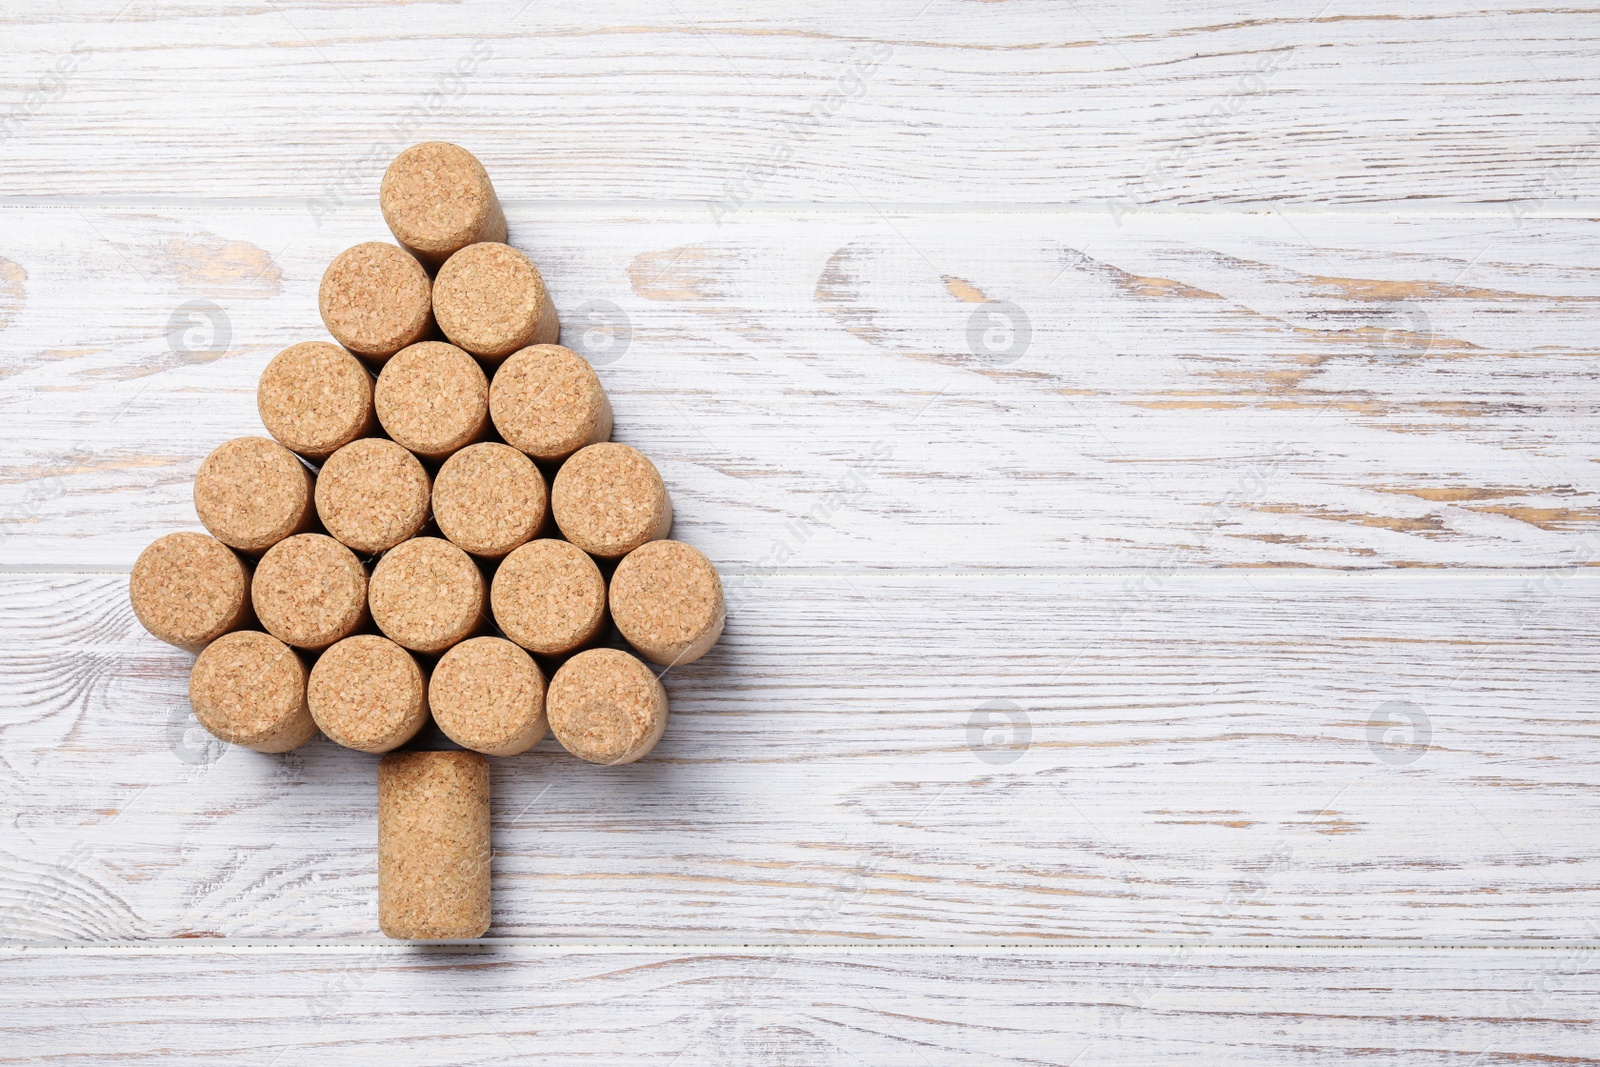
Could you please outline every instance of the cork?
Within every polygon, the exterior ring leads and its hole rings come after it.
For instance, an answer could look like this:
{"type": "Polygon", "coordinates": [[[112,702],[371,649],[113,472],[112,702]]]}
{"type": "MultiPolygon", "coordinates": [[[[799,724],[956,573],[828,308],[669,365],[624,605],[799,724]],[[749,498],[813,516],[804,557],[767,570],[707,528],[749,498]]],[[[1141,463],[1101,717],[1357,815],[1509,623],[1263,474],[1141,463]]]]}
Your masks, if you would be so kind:
{"type": "Polygon", "coordinates": [[[569,752],[589,762],[612,765],[634,762],[648,753],[657,744],[667,724],[668,708],[665,690],[650,668],[630,654],[616,649],[598,648],[579,653],[562,665],[549,684],[546,708],[552,733],[569,752]]]}
{"type": "Polygon", "coordinates": [[[649,459],[627,445],[601,442],[581,449],[562,466],[553,481],[552,512],[562,534],[585,551],[602,558],[619,558],[648,542],[666,537],[672,524],[671,503],[659,474],[649,459]]]}
{"type": "Polygon", "coordinates": [[[129,585],[130,603],[139,622],[156,638],[191,652],[197,652],[219,637],[250,623],[250,573],[237,555],[215,538],[195,532],[180,532],[162,536],[141,552],[132,570],[129,585]]]}
{"type": "Polygon", "coordinates": [[[649,661],[670,666],[693,662],[706,654],[720,637],[725,623],[726,610],[721,581],[713,564],[702,553],[685,543],[660,539],[637,548],[623,559],[612,576],[608,599],[614,621],[625,639],[649,661]]]}
{"type": "Polygon", "coordinates": [[[433,289],[433,310],[440,328],[452,343],[485,360],[499,360],[529,345],[555,343],[559,338],[559,318],[538,270],[525,255],[505,243],[485,242],[465,246],[440,267],[433,289]]]}
{"type": "Polygon", "coordinates": [[[415,535],[427,521],[431,492],[430,478],[418,459],[397,443],[382,438],[363,438],[345,445],[326,460],[319,475],[315,495],[316,510],[329,534],[363,555],[383,551],[415,535]]]}
{"type": "Polygon", "coordinates": [[[385,364],[375,386],[375,406],[382,426],[393,440],[423,458],[441,459],[483,436],[488,423],[489,381],[475,359],[460,349],[447,343],[427,341],[405,347],[385,364]]]}
{"type": "Polygon", "coordinates": [[[485,581],[477,566],[464,551],[442,538],[418,537],[401,544],[384,555],[374,570],[369,591],[372,616],[379,629],[389,638],[408,649],[428,653],[444,651],[472,634],[480,625],[485,604],[485,581]]]}
{"type": "Polygon", "coordinates": [[[332,538],[321,534],[300,534],[277,544],[262,557],[252,581],[252,603],[264,629],[289,645],[310,650],[325,648],[354,632],[367,619],[367,574],[352,551],[332,538]]]}
{"type": "Polygon", "coordinates": [[[448,539],[469,553],[488,558],[500,558],[535,537],[545,523],[548,512],[544,478],[532,461],[516,449],[503,444],[486,442],[468,446],[446,460],[435,479],[432,499],[434,515],[440,529],[448,539]]]}
{"type": "Polygon", "coordinates": [[[310,674],[307,695],[310,713],[323,733],[338,744],[361,752],[385,753],[412,739],[428,720],[429,708],[424,675],[414,656],[393,642],[377,635],[365,634],[348,637],[331,646],[319,657],[310,674]]]}
{"type": "Polygon", "coordinates": [[[378,855],[379,925],[386,937],[411,940],[471,939],[484,935],[490,924],[490,867],[491,851],[489,766],[486,757],[472,752],[418,751],[384,755],[378,770],[378,855]]]}
{"type": "Polygon", "coordinates": [[[338,342],[357,355],[380,361],[428,336],[434,327],[431,286],[426,270],[416,258],[398,246],[381,242],[366,242],[341,252],[324,272],[319,289],[319,309],[326,328],[338,342]]]}
{"type": "Polygon", "coordinates": [[[264,437],[244,437],[228,441],[214,449],[202,463],[193,486],[194,507],[203,525],[219,540],[232,547],[251,553],[262,552],[289,536],[308,529],[315,521],[312,506],[315,477],[291,451],[276,442],[264,437]]]}
{"type": "Polygon", "coordinates": [[[296,748],[315,736],[318,730],[308,710],[306,698],[307,672],[297,653],[282,642],[264,632],[243,630],[223,635],[201,652],[191,671],[189,687],[190,701],[199,722],[213,735],[226,742],[267,753],[280,753],[296,748]]]}
{"type": "Polygon", "coordinates": [[[450,739],[466,748],[489,755],[506,756],[522,753],[537,744],[548,733],[544,707],[545,679],[530,655],[515,644],[498,637],[477,637],[454,646],[439,659],[429,683],[429,699],[434,720],[450,739]]]}
{"type": "Polygon", "coordinates": [[[587,445],[609,440],[614,419],[611,405],[594,370],[581,356],[560,345],[540,344],[515,352],[497,369],[490,390],[490,413],[496,428],[507,443],[538,460],[560,461],[587,445]]]}
{"type": "Polygon", "coordinates": [[[467,245],[483,241],[504,242],[507,235],[505,216],[484,167],[468,150],[447,142],[424,142],[405,149],[388,166],[380,186],[380,206],[386,222],[399,243],[430,268],[437,269],[450,255],[467,245]]]}
{"type": "Polygon", "coordinates": [[[258,409],[263,425],[280,444],[308,459],[321,460],[352,440],[371,434],[375,428],[372,377],[366,368],[345,349],[327,342],[305,342],[289,346],[271,360],[259,379],[257,397],[258,409]]]}
{"type": "Polygon", "coordinates": [[[491,590],[491,605],[495,621],[508,639],[538,655],[560,655],[579,647],[596,637],[605,618],[606,586],[598,567],[584,552],[568,542],[552,539],[539,539],[522,546],[505,558],[496,572],[491,590]]]}

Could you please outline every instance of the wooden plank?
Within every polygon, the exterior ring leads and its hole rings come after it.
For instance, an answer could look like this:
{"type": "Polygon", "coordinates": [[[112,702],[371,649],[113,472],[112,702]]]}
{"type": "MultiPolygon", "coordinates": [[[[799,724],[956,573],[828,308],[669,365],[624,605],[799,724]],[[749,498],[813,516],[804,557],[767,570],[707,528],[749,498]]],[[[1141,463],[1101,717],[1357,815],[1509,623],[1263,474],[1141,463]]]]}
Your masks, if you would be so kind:
{"type": "MultiPolygon", "coordinates": [[[[1129,218],[1123,226],[1065,216],[754,214],[718,231],[690,212],[551,211],[513,215],[514,237],[542,263],[567,322],[564,339],[594,357],[617,409],[619,437],[655,458],[676,498],[679,532],[728,567],[1091,568],[1225,566],[1567,566],[1595,560],[1600,481],[1586,420],[1600,399],[1594,374],[1600,230],[1593,221],[1530,221],[1520,229],[1480,219],[1129,218]],[[601,327],[610,314],[627,327],[626,345],[601,327]]],[[[321,335],[314,295],[322,267],[348,243],[386,236],[374,212],[318,231],[294,209],[210,207],[196,210],[6,209],[0,407],[12,445],[0,463],[0,512],[7,565],[126,567],[155,535],[194,524],[189,485],[201,458],[220,441],[259,430],[254,380],[280,346],[321,335]]]]}
{"type": "Polygon", "coordinates": [[[625,950],[368,946],[218,951],[168,945],[146,950],[12,952],[0,956],[8,981],[0,992],[7,1057],[60,1064],[202,1062],[296,1064],[336,1058],[340,1063],[539,1063],[926,1064],[1325,1064],[1357,1062],[1423,1064],[1597,1063],[1593,1032],[1600,989],[1593,946],[1535,951],[1142,949],[1028,950],[625,950]]]}
{"type": "Polygon", "coordinates": [[[489,161],[504,194],[529,201],[640,199],[702,202],[702,216],[750,202],[1073,204],[1109,214],[1193,204],[1472,204],[1503,212],[1570,208],[1600,200],[1600,167],[1595,167],[1594,21],[1589,10],[1525,4],[1489,11],[1455,0],[1393,6],[1308,3],[1266,11],[1253,4],[1119,3],[1089,9],[1031,0],[982,7],[921,0],[875,9],[833,0],[781,12],[742,3],[707,11],[615,1],[562,8],[516,0],[487,5],[292,2],[164,8],[101,0],[64,13],[46,0],[8,5],[1,21],[16,58],[0,75],[0,116],[7,120],[2,195],[284,197],[326,213],[372,195],[378,175],[398,144],[437,137],[465,142],[489,161]]]}
{"type": "MultiPolygon", "coordinates": [[[[639,943],[1179,941],[1526,943],[1582,937],[1600,899],[1600,764],[1593,694],[1599,665],[1600,579],[1591,570],[1529,576],[1225,572],[1130,576],[735,575],[729,632],[712,656],[668,674],[674,719],[660,747],[641,765],[611,770],[578,763],[548,739],[527,756],[495,761],[495,936],[546,941],[639,943]]],[[[367,938],[375,935],[375,759],[319,741],[283,758],[208,744],[185,707],[187,656],[141,634],[118,575],[0,577],[0,692],[8,832],[0,859],[0,922],[11,941],[76,943],[169,938],[367,938]]]]}

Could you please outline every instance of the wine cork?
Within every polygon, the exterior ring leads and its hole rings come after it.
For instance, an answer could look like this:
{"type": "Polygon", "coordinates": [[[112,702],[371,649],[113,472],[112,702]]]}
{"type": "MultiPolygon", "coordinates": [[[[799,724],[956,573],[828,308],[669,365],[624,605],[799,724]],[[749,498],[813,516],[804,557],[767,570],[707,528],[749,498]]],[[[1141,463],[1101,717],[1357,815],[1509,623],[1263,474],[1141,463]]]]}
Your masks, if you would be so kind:
{"type": "Polygon", "coordinates": [[[264,426],[282,445],[309,459],[322,460],[352,440],[371,434],[375,427],[372,377],[365,367],[344,348],[325,342],[305,342],[289,346],[271,360],[259,379],[257,398],[259,415],[264,426]]]}
{"type": "Polygon", "coordinates": [[[624,638],[648,660],[668,666],[691,663],[705,655],[720,637],[725,623],[726,609],[720,578],[713,564],[702,553],[685,543],[661,539],[640,546],[623,559],[612,576],[608,598],[612,616],[624,638]]]}
{"type": "Polygon", "coordinates": [[[585,447],[571,457],[556,474],[552,490],[552,514],[565,537],[585,551],[602,558],[619,558],[648,542],[667,537],[672,523],[671,503],[659,473],[649,459],[628,446],[616,443],[601,443],[585,447]]]}
{"type": "Polygon", "coordinates": [[[586,445],[609,440],[613,425],[613,410],[594,370],[581,356],[557,344],[540,344],[516,352],[497,369],[490,390],[490,413],[496,428],[507,443],[538,460],[560,461],[586,445]]]}
{"type": "Polygon", "coordinates": [[[555,343],[559,338],[558,316],[538,270],[524,254],[504,243],[486,242],[468,245],[452,255],[439,270],[433,289],[433,310],[442,331],[452,343],[481,358],[496,361],[530,345],[555,343]]]}
{"type": "Polygon", "coordinates": [[[385,364],[375,386],[375,401],[378,417],[385,431],[398,443],[423,458],[441,459],[483,436],[488,423],[488,379],[476,361],[460,349],[444,342],[421,342],[401,350],[385,364]]]}
{"type": "Polygon", "coordinates": [[[269,633],[292,646],[313,650],[325,648],[354,632],[367,619],[367,575],[358,558],[344,545],[323,534],[301,534],[278,543],[261,558],[252,581],[252,602],[258,618],[269,633]]]}
{"type": "Polygon", "coordinates": [[[472,939],[483,936],[490,924],[490,773],[487,759],[475,752],[417,751],[385,755],[378,766],[378,877],[380,929],[389,938],[416,940],[472,939]]]}
{"type": "Polygon", "coordinates": [[[250,623],[250,573],[236,554],[215,538],[192,531],[167,534],[146,547],[135,562],[129,582],[130,603],[138,620],[154,637],[191,652],[198,652],[219,637],[250,623]]]}
{"type": "Polygon", "coordinates": [[[202,463],[193,486],[194,507],[203,525],[219,540],[231,547],[254,553],[264,551],[285,538],[308,529],[313,523],[313,495],[316,478],[292,452],[266,437],[244,437],[228,441],[214,449],[202,463]]]}
{"type": "Polygon", "coordinates": [[[429,653],[443,651],[471,635],[479,627],[485,604],[485,581],[477,566],[464,551],[442,538],[420,537],[407,541],[384,554],[374,570],[369,591],[372,616],[379,629],[389,638],[408,649],[429,653]]]}
{"type": "Polygon", "coordinates": [[[319,309],[326,328],[337,341],[355,354],[380,361],[427,337],[433,331],[432,292],[427,272],[416,258],[396,245],[369,241],[341,252],[324,272],[319,289],[319,309]]]}
{"type": "Polygon", "coordinates": [[[426,684],[421,668],[411,654],[395,643],[381,636],[367,634],[348,637],[330,647],[319,657],[310,674],[307,697],[310,712],[318,727],[333,741],[347,748],[370,753],[385,753],[412,739],[426,723],[429,712],[426,684]]]}
{"type": "Polygon", "coordinates": [[[604,579],[593,560],[569,542],[543,538],[520,547],[504,559],[495,574],[491,590],[491,607],[496,622],[507,638],[535,654],[560,655],[581,646],[596,637],[605,618],[606,590],[604,579]]]}
{"type": "Polygon", "coordinates": [[[436,269],[457,250],[480,241],[504,242],[507,235],[506,220],[488,175],[479,161],[468,150],[447,142],[424,142],[407,148],[394,159],[385,172],[380,189],[380,205],[385,221],[399,243],[425,264],[436,269]]]}
{"type": "Polygon", "coordinates": [[[449,540],[470,553],[489,558],[500,558],[535,537],[543,526],[548,515],[545,479],[531,460],[517,450],[504,444],[486,442],[468,446],[447,459],[435,480],[432,499],[434,515],[440,529],[449,540]]]}
{"type": "Polygon", "coordinates": [[[557,671],[548,688],[546,709],[552,733],[569,752],[587,761],[609,765],[624,764],[638,760],[653,748],[664,732],[668,714],[666,691],[649,667],[630,654],[616,649],[596,648],[574,655],[557,671]]]}
{"type": "Polygon", "coordinates": [[[368,554],[386,550],[415,535],[427,521],[431,492],[430,477],[415,456],[395,442],[379,438],[363,438],[345,445],[326,460],[318,477],[315,498],[317,512],[330,535],[359,552],[368,554]]]}
{"type": "Polygon", "coordinates": [[[462,642],[445,653],[434,668],[429,685],[429,699],[434,720],[449,738],[464,747],[490,755],[503,756],[516,755],[535,746],[548,733],[544,707],[545,683],[542,673],[528,653],[510,641],[495,637],[478,637],[462,642]]]}
{"type": "Polygon", "coordinates": [[[260,631],[236,631],[220,637],[201,652],[191,671],[189,687],[190,701],[199,723],[222,741],[267,753],[286,752],[303,744],[316,735],[318,729],[309,712],[306,699],[307,672],[298,655],[284,643],[260,631]]]}

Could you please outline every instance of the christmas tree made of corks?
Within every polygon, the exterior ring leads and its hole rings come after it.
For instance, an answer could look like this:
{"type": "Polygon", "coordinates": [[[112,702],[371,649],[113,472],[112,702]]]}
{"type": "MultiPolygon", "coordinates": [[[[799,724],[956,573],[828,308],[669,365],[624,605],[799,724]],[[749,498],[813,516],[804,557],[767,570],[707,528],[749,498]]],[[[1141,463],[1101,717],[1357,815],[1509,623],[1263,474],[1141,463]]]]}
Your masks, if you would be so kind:
{"type": "Polygon", "coordinates": [[[592,366],[559,342],[558,316],[536,265],[508,243],[505,216],[483,165],[459,146],[433,141],[405,149],[388,167],[379,190],[382,213],[398,244],[370,241],[345,250],[327,267],[318,292],[322,320],[334,340],[292,344],[270,361],[259,381],[258,412],[268,433],[222,443],[202,462],[194,486],[195,509],[206,531],[164,535],[139,555],[129,583],[133,610],[153,636],[197,654],[188,686],[197,721],[222,741],[269,753],[286,753],[322,733],[345,748],[384,755],[378,766],[379,927],[391,938],[476,939],[490,926],[489,760],[524,753],[551,731],[567,751],[593,764],[627,764],[649,753],[665,731],[669,703],[656,669],[698,660],[721,636],[726,610],[719,575],[702,552],[671,539],[672,503],[655,465],[632,447],[612,442],[613,409],[592,366]],[[430,718],[462,751],[397,750],[416,739],[430,718]],[[610,622],[636,653],[606,646],[610,622]]]}

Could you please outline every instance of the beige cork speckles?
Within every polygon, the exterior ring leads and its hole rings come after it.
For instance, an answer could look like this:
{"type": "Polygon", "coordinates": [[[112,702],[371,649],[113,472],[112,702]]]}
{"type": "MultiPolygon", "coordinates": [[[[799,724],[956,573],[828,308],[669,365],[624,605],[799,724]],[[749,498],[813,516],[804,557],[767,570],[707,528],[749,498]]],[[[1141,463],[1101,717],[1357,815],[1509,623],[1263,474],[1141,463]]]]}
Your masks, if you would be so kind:
{"type": "Polygon", "coordinates": [[[482,624],[486,599],[485,579],[470,556],[447,540],[421,536],[405,542],[383,555],[374,569],[369,592],[373,620],[386,636],[408,649],[428,653],[441,652],[471,635],[482,624]]]}
{"type": "Polygon", "coordinates": [[[543,475],[526,455],[505,444],[485,442],[469,446],[453,454],[440,469],[433,488],[433,512],[440,529],[451,542],[472,554],[488,558],[500,558],[538,535],[548,517],[547,493],[543,475]]]}
{"type": "Polygon", "coordinates": [[[193,487],[194,506],[201,522],[218,540],[243,552],[260,553],[289,536],[312,526],[315,477],[293,453],[275,441],[261,437],[241,437],[221,444],[202,462],[193,487]]]}
{"type": "Polygon", "coordinates": [[[316,735],[317,729],[308,709],[306,697],[307,671],[299,656],[282,641],[259,631],[235,631],[216,640],[200,653],[190,673],[189,697],[197,719],[210,733],[224,741],[267,753],[286,752],[301,745],[316,735]]]}
{"type": "Polygon", "coordinates": [[[235,552],[213,537],[191,531],[164,535],[143,550],[134,565],[129,583],[130,602],[137,618],[149,632],[160,640],[195,653],[222,635],[246,625],[252,617],[250,607],[250,573],[235,552]]]}
{"type": "Polygon", "coordinates": [[[393,440],[422,458],[440,459],[481,438],[488,424],[489,381],[473,357],[451,344],[429,341],[411,345],[397,353],[385,364],[375,386],[375,404],[380,423],[393,440]]]}
{"type": "Polygon", "coordinates": [[[507,443],[538,460],[550,462],[562,460],[584,446],[609,440],[614,425],[611,404],[593,368],[580,356],[561,345],[543,344],[525,348],[512,355],[497,369],[490,390],[490,411],[495,427],[507,443]]]}
{"type": "Polygon", "coordinates": [[[567,653],[595,639],[605,619],[606,584],[596,563],[570,542],[542,538],[520,547],[503,560],[495,574],[490,600],[495,620],[507,638],[536,654],[555,655],[567,653]]]}
{"type": "Polygon", "coordinates": [[[631,447],[616,443],[602,443],[588,446],[572,456],[558,471],[552,486],[552,512],[562,534],[585,551],[602,558],[618,558],[648,542],[668,536],[672,521],[672,507],[663,482],[652,462],[631,447]]]}
{"type": "Polygon", "coordinates": [[[333,538],[319,534],[301,534],[278,543],[261,558],[252,581],[252,602],[258,618],[269,633],[292,646],[313,650],[324,648],[354,632],[367,618],[367,574],[354,553],[333,538]]]}
{"type": "Polygon", "coordinates": [[[415,751],[385,755],[378,768],[378,866],[379,926],[387,937],[409,940],[447,940],[479,938],[490,928],[490,868],[492,852],[490,830],[490,769],[484,756],[470,752],[415,751]]]}
{"type": "Polygon", "coordinates": [[[445,653],[436,664],[429,685],[429,698],[435,722],[450,739],[468,749],[496,756],[516,755],[533,747],[547,734],[544,677],[530,655],[516,644],[498,637],[478,637],[462,642],[445,653]]]}
{"type": "Polygon", "coordinates": [[[380,207],[385,220],[398,242],[429,267],[437,269],[457,250],[480,241],[505,242],[507,233],[505,217],[486,170],[470,151],[448,142],[424,142],[407,148],[394,159],[385,172],[380,189],[380,207]]]}
{"type": "Polygon", "coordinates": [[[362,634],[345,638],[324,651],[312,669],[307,690],[308,705],[318,727],[333,741],[347,748],[370,753],[388,752],[412,739],[428,720],[427,684],[420,666],[410,653],[392,641],[378,635],[362,634]]]}
{"type": "Polygon", "coordinates": [[[589,762],[610,765],[631,763],[645,756],[661,738],[667,722],[668,708],[665,690],[650,668],[633,656],[617,649],[601,648],[581,652],[562,665],[550,682],[545,705],[551,730],[566,750],[589,762]]]}
{"type": "Polygon", "coordinates": [[[540,273],[528,257],[513,247],[496,241],[471,244],[452,255],[439,270],[433,289],[433,310],[441,330],[452,343],[481,358],[498,361],[529,345],[555,343],[559,338],[559,320],[540,273]]]}
{"type": "Polygon", "coordinates": [[[261,422],[281,445],[309,459],[322,460],[350,441],[370,434],[375,427],[371,373],[345,349],[326,342],[304,342],[284,348],[265,368],[258,383],[257,402],[261,422]]]}
{"type": "Polygon", "coordinates": [[[384,551],[415,535],[427,521],[431,495],[431,480],[419,460],[402,446],[383,438],[365,438],[347,444],[327,459],[319,474],[315,497],[317,513],[330,534],[348,546],[365,554],[384,551]]]}
{"type": "Polygon", "coordinates": [[[353,353],[374,360],[384,360],[409,345],[425,339],[433,329],[432,287],[425,269],[415,257],[397,245],[369,241],[342,252],[325,271],[319,289],[319,308],[324,324],[333,337],[353,353]]]}
{"type": "Polygon", "coordinates": [[[661,539],[638,547],[621,561],[613,575],[609,590],[609,606],[620,633],[649,661],[669,666],[693,662],[708,653],[722,633],[727,612],[721,582],[714,565],[702,553],[685,543],[661,539]]]}

